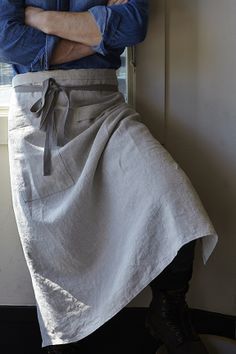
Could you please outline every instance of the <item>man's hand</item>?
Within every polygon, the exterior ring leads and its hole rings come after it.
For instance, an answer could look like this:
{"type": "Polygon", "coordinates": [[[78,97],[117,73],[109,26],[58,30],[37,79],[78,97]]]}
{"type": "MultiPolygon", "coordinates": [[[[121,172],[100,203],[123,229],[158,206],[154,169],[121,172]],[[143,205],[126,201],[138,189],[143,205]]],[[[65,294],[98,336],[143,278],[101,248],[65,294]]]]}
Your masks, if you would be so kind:
{"type": "Polygon", "coordinates": [[[107,4],[108,5],[117,5],[124,4],[128,2],[128,0],[109,0],[107,4]]]}

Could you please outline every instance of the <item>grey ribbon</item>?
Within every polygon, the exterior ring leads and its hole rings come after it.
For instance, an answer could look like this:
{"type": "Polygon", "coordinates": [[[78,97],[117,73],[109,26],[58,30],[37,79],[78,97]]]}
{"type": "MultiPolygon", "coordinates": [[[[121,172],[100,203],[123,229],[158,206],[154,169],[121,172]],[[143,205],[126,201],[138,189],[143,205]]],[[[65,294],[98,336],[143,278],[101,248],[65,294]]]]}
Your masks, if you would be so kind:
{"type": "Polygon", "coordinates": [[[43,175],[45,176],[51,174],[51,149],[53,145],[54,139],[54,131],[56,131],[56,146],[63,146],[65,142],[64,132],[65,130],[65,125],[69,110],[69,99],[68,94],[65,88],[59,86],[53,78],[49,78],[43,82],[42,91],[42,97],[37,101],[33,105],[30,110],[37,118],[40,118],[40,122],[39,129],[46,132],[45,144],[44,148],[43,167],[43,175]],[[57,131],[55,125],[55,120],[54,109],[60,92],[62,92],[66,99],[66,108],[63,114],[62,120],[59,125],[57,131]]]}

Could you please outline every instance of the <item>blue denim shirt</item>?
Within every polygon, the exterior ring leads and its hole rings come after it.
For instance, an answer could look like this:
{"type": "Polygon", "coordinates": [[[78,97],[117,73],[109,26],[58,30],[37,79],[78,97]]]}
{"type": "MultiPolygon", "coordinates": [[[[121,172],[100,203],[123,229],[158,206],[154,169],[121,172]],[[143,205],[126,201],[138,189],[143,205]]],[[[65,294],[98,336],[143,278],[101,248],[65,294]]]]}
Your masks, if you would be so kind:
{"type": "Polygon", "coordinates": [[[13,65],[14,74],[32,71],[41,71],[55,69],[98,68],[111,68],[118,69],[121,64],[120,56],[126,47],[134,45],[144,40],[147,31],[148,17],[148,0],[129,0],[126,4],[106,6],[107,1],[101,0],[52,0],[48,1],[44,0],[0,0],[0,62],[8,63],[13,65]],[[38,30],[24,24],[24,8],[27,6],[33,6],[40,7],[46,10],[71,11],[76,12],[89,11],[93,16],[102,34],[102,40],[98,45],[93,47],[95,54],[68,63],[57,65],[50,65],[50,60],[54,47],[59,39],[59,37],[52,35],[48,35],[38,30]]]}

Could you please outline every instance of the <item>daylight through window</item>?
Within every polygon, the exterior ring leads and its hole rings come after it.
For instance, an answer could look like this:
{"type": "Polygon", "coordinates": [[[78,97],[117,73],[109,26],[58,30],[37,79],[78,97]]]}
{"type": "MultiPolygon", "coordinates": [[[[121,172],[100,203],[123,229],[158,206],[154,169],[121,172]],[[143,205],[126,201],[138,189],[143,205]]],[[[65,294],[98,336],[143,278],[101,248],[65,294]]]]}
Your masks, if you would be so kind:
{"type": "MultiPolygon", "coordinates": [[[[12,73],[12,69],[10,65],[4,63],[0,63],[0,107],[5,108],[3,107],[8,107],[10,98],[10,92],[12,77],[13,77],[12,73]]],[[[119,90],[123,93],[126,100],[127,100],[127,91],[128,93],[127,84],[127,64],[126,66],[127,58],[127,49],[122,53],[121,58],[121,67],[117,70],[117,74],[119,85],[119,90]]]]}

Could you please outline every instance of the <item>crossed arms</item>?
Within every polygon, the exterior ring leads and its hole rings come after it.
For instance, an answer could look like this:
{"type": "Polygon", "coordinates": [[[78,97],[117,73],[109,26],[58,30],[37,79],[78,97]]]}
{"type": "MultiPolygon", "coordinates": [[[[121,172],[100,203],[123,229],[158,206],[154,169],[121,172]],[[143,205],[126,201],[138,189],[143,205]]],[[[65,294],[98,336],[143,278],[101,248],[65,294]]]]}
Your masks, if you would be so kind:
{"type": "Polygon", "coordinates": [[[148,0],[109,0],[107,5],[94,6],[87,11],[81,12],[43,11],[42,9],[29,7],[25,9],[24,0],[13,1],[7,0],[1,0],[0,27],[0,61],[27,66],[31,66],[31,71],[44,70],[48,70],[50,64],[57,63],[61,63],[77,59],[97,52],[102,55],[105,55],[114,48],[120,48],[136,44],[140,42],[145,38],[147,27],[147,20],[148,0]]]}
{"type": "MultiPolygon", "coordinates": [[[[43,9],[29,6],[25,11],[25,24],[35,28],[49,35],[56,35],[62,39],[57,44],[54,49],[50,60],[50,64],[59,64],[79,59],[83,57],[88,56],[96,52],[91,46],[96,46],[102,41],[102,34],[93,16],[89,11],[79,12],[45,11],[43,9]]],[[[119,5],[127,3],[129,0],[109,0],[107,5],[119,5]]]]}

